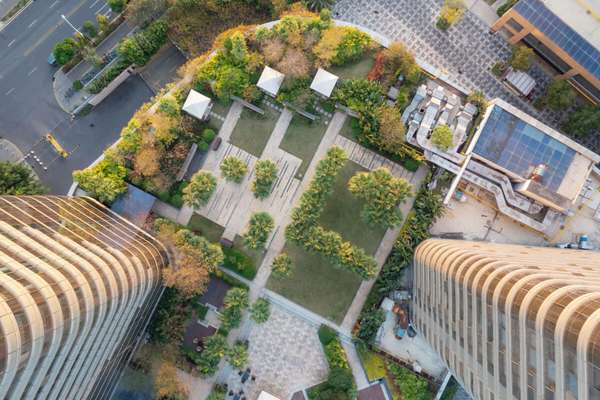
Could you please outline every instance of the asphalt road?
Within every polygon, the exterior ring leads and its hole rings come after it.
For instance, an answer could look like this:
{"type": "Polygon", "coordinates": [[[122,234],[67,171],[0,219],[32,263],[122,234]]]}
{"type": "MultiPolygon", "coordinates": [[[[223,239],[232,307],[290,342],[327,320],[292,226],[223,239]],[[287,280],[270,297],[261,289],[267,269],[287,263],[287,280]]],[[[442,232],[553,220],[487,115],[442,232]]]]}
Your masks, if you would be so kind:
{"type": "Polygon", "coordinates": [[[75,27],[80,28],[85,20],[94,20],[98,13],[106,14],[110,12],[105,0],[37,0],[0,32],[0,135],[14,143],[24,153],[34,150],[43,163],[39,164],[31,158],[27,160],[34,168],[43,183],[50,188],[52,193],[65,194],[72,183],[72,170],[84,168],[100,156],[103,150],[117,139],[120,131],[136,109],[154,94],[140,77],[131,77],[88,115],[74,120],[60,108],[55,99],[52,87],[52,77],[57,68],[47,64],[47,59],[57,41],[72,35],[72,29],[60,18],[63,13],[75,27]],[[41,140],[48,132],[52,132],[64,148],[72,154],[67,160],[57,159],[56,154],[47,142],[41,140]]]}

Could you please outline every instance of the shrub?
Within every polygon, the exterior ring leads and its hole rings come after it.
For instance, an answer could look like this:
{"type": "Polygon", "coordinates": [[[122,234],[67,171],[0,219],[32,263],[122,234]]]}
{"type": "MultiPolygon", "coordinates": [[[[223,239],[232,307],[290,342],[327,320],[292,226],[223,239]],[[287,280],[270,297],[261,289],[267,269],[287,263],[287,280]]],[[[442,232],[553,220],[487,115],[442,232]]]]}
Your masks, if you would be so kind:
{"type": "Polygon", "coordinates": [[[428,382],[424,379],[419,377],[415,374],[407,369],[395,363],[388,363],[388,369],[393,377],[396,384],[399,387],[404,399],[409,400],[431,400],[433,397],[429,389],[428,382]]]}
{"type": "Polygon", "coordinates": [[[251,309],[251,317],[256,323],[261,324],[267,322],[270,316],[270,304],[267,300],[263,298],[259,298],[254,304],[251,309]]]}
{"type": "Polygon", "coordinates": [[[243,236],[245,246],[246,246],[252,249],[263,249],[274,227],[274,220],[267,212],[258,212],[251,216],[247,229],[243,236]]]}
{"type": "Polygon", "coordinates": [[[406,129],[400,113],[399,113],[397,108],[386,105],[382,105],[376,109],[376,113],[375,113],[379,127],[379,143],[381,148],[391,153],[395,153],[399,151],[402,146],[405,142],[405,135],[406,129]]]}
{"type": "Polygon", "coordinates": [[[118,60],[117,62],[105,71],[88,85],[87,90],[91,93],[95,94],[100,92],[103,89],[128,67],[129,65],[126,61],[118,60]]]}
{"type": "Polygon", "coordinates": [[[325,346],[325,354],[329,364],[330,368],[341,368],[345,369],[349,368],[349,367],[345,352],[340,342],[336,339],[331,341],[330,343],[325,346]]]}
{"type": "Polygon", "coordinates": [[[199,370],[203,375],[210,376],[214,375],[217,371],[220,360],[226,355],[227,349],[226,339],[223,335],[215,334],[205,340],[205,347],[197,359],[197,365],[199,370]]]}
{"type": "Polygon", "coordinates": [[[447,125],[443,124],[442,125],[438,125],[433,129],[431,137],[431,141],[434,146],[441,150],[445,151],[449,149],[453,144],[453,132],[447,125]]]}
{"type": "Polygon", "coordinates": [[[103,203],[108,204],[112,203],[118,196],[127,190],[127,185],[125,180],[127,173],[126,169],[117,163],[110,157],[106,157],[95,165],[86,169],[73,172],[73,179],[78,182],[82,189],[89,193],[93,197],[103,203]]]}
{"type": "MultiPolygon", "coordinates": [[[[329,7],[333,4],[333,0],[306,0],[305,3],[307,7],[311,10],[316,11],[320,11],[321,13],[321,19],[322,19],[326,20],[323,18],[324,11],[330,11],[326,8],[329,7]]],[[[329,17],[330,19],[330,14],[329,17]]]]}
{"type": "Polygon", "coordinates": [[[498,7],[497,11],[497,15],[500,17],[506,13],[509,9],[515,5],[518,0],[507,0],[506,2],[499,7],[498,7]]]}
{"type": "Polygon", "coordinates": [[[73,59],[73,58],[77,52],[77,44],[73,38],[66,38],[56,44],[53,50],[53,54],[56,60],[59,65],[64,65],[73,59]]]}
{"type": "Polygon", "coordinates": [[[227,396],[227,391],[223,386],[219,385],[215,385],[206,400],[226,400],[227,396]]]}
{"type": "Polygon", "coordinates": [[[171,118],[177,118],[180,114],[180,105],[174,97],[169,95],[164,95],[159,101],[158,111],[162,113],[171,118]]]}
{"type": "Polygon", "coordinates": [[[325,67],[332,65],[341,65],[359,58],[364,54],[364,52],[371,48],[372,43],[369,35],[355,28],[351,27],[333,26],[323,32],[320,40],[313,49],[314,54],[318,59],[320,64],[325,67]]]}
{"type": "Polygon", "coordinates": [[[334,340],[337,339],[337,332],[332,328],[327,325],[321,324],[318,330],[318,333],[319,339],[323,346],[326,346],[334,340]]]}
{"type": "Polygon", "coordinates": [[[236,183],[240,183],[243,179],[247,171],[247,166],[242,160],[235,156],[226,156],[221,163],[220,168],[222,174],[226,180],[235,182],[236,183]]]}
{"type": "Polygon", "coordinates": [[[21,163],[15,163],[4,161],[0,161],[0,195],[15,195],[19,196],[24,195],[35,195],[44,193],[48,190],[40,184],[40,183],[29,167],[21,163]]]}
{"type": "Polygon", "coordinates": [[[600,129],[600,106],[587,106],[577,110],[569,115],[569,118],[563,127],[566,132],[576,137],[582,138],[590,135],[594,132],[600,129]]]}
{"type": "Polygon", "coordinates": [[[464,5],[462,0],[445,0],[438,19],[436,25],[439,29],[443,30],[447,30],[450,26],[458,21],[462,16],[464,12],[464,5]]]}
{"type": "Polygon", "coordinates": [[[360,322],[360,326],[357,335],[357,337],[367,343],[373,343],[376,337],[378,330],[385,320],[385,313],[382,309],[377,309],[366,314],[362,316],[360,322]]]}
{"type": "Polygon", "coordinates": [[[156,52],[166,43],[168,26],[166,21],[159,20],[154,22],[144,29],[131,36],[124,39],[119,43],[118,50],[119,55],[125,60],[131,64],[141,66],[145,65],[156,52]]]}
{"type": "Polygon", "coordinates": [[[202,140],[197,143],[198,147],[198,148],[201,152],[205,152],[209,150],[210,145],[204,141],[202,140]]]}
{"type": "Polygon", "coordinates": [[[506,63],[502,61],[497,61],[492,67],[491,72],[497,77],[501,77],[506,71],[508,67],[506,63]]]}
{"type": "Polygon", "coordinates": [[[533,49],[530,48],[524,45],[517,45],[512,47],[512,52],[510,60],[510,64],[515,70],[526,71],[530,69],[533,60],[534,54],[533,49]]]}
{"type": "Polygon", "coordinates": [[[398,209],[398,205],[406,200],[407,197],[411,195],[412,187],[405,179],[393,177],[387,168],[383,167],[370,172],[360,172],[354,175],[348,183],[348,187],[349,191],[365,202],[361,214],[362,218],[369,224],[374,225],[380,225],[384,227],[389,228],[399,225],[402,221],[402,215],[398,209]]]}
{"type": "Polygon", "coordinates": [[[258,160],[255,165],[255,177],[252,186],[252,190],[256,198],[263,199],[268,197],[277,178],[277,174],[278,172],[276,164],[270,160],[258,160]]]}
{"type": "Polygon", "coordinates": [[[116,13],[120,13],[124,9],[126,2],[126,0],[107,0],[107,2],[112,11],[116,13]]]}
{"type": "Polygon", "coordinates": [[[233,368],[237,369],[241,369],[247,364],[248,360],[248,348],[246,344],[238,340],[233,346],[226,351],[226,356],[227,354],[228,361],[233,368]]]}
{"type": "Polygon", "coordinates": [[[416,172],[420,166],[420,162],[411,158],[407,158],[403,160],[402,164],[404,168],[411,172],[416,172]]]}
{"type": "Polygon", "coordinates": [[[84,85],[83,84],[80,80],[75,80],[72,85],[73,90],[78,91],[82,89],[84,85]]]}
{"type": "Polygon", "coordinates": [[[183,191],[183,200],[195,208],[199,208],[205,205],[215,191],[217,182],[214,176],[209,171],[200,170],[193,175],[189,184],[183,191]]]}
{"type": "Polygon", "coordinates": [[[224,306],[219,317],[220,317],[222,324],[222,328],[228,331],[239,326],[242,318],[242,312],[249,306],[249,297],[247,289],[238,287],[230,288],[224,297],[224,306]]]}
{"type": "Polygon", "coordinates": [[[555,110],[559,110],[569,108],[575,100],[575,93],[572,87],[568,81],[564,80],[560,80],[556,79],[548,87],[545,96],[546,103],[551,109],[555,110]]]}
{"type": "Polygon", "coordinates": [[[282,253],[274,258],[271,269],[272,275],[276,278],[282,278],[290,276],[292,271],[292,260],[286,253],[282,253]]]}
{"type": "Polygon", "coordinates": [[[87,20],[83,23],[82,28],[83,32],[89,37],[92,38],[96,37],[98,33],[98,31],[94,23],[95,22],[89,21],[91,20],[87,20]]]}

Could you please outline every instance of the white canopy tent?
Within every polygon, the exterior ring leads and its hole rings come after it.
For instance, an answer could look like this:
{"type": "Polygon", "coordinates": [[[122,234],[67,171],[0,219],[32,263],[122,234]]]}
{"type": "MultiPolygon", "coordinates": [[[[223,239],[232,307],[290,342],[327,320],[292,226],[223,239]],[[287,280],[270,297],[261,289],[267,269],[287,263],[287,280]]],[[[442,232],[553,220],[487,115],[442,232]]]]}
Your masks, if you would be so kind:
{"type": "Polygon", "coordinates": [[[190,91],[182,108],[182,110],[194,117],[200,120],[204,120],[207,118],[210,111],[212,107],[212,100],[208,97],[192,89],[190,91]]]}
{"type": "Polygon", "coordinates": [[[329,98],[338,80],[338,76],[335,75],[321,68],[319,68],[310,86],[311,89],[322,95],[327,98],[329,98]]]}
{"type": "Polygon", "coordinates": [[[257,400],[280,400],[280,399],[264,391],[261,391],[257,400]]]}
{"type": "Polygon", "coordinates": [[[276,96],[285,77],[285,75],[273,69],[268,66],[265,66],[257,84],[257,87],[261,89],[271,96],[276,96]]]}
{"type": "Polygon", "coordinates": [[[523,96],[528,96],[532,91],[535,87],[536,83],[535,79],[528,74],[522,71],[518,71],[511,68],[509,72],[506,75],[505,80],[515,89],[523,96]]]}

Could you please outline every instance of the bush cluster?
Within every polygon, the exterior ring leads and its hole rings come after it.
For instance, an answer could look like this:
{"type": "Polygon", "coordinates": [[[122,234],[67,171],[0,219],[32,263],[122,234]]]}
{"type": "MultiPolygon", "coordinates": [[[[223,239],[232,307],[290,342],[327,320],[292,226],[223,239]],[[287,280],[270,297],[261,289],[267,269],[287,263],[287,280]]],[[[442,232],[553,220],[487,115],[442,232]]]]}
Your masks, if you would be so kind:
{"type": "Polygon", "coordinates": [[[164,20],[158,20],[149,25],[141,31],[129,37],[127,37],[120,42],[117,49],[119,56],[131,64],[139,66],[145,65],[156,52],[165,44],[167,39],[168,23],[164,20]]]}
{"type": "Polygon", "coordinates": [[[225,296],[224,302],[224,306],[219,316],[221,323],[221,328],[226,331],[239,327],[242,317],[243,311],[249,307],[249,297],[248,290],[244,288],[235,287],[230,289],[229,289],[225,296]]]}
{"type": "Polygon", "coordinates": [[[286,238],[311,252],[320,253],[335,265],[347,269],[356,273],[364,279],[368,279],[375,276],[377,269],[376,261],[362,249],[342,239],[339,233],[327,230],[318,224],[318,220],[324,208],[326,200],[331,193],[338,173],[346,162],[346,155],[340,147],[334,146],[328,150],[326,157],[318,163],[314,177],[309,187],[301,196],[300,205],[293,210],[291,215],[292,221],[286,228],[286,238]]]}
{"type": "Polygon", "coordinates": [[[270,214],[266,212],[259,212],[253,214],[250,219],[247,229],[243,235],[244,243],[245,246],[251,249],[257,250],[261,250],[265,248],[269,236],[274,228],[274,221],[270,214]]]}
{"type": "Polygon", "coordinates": [[[356,397],[356,386],[352,372],[349,366],[347,356],[335,331],[323,325],[319,329],[319,335],[330,369],[327,381],[310,390],[309,393],[309,398],[316,400],[345,399],[351,399],[356,397]]]}
{"type": "Polygon", "coordinates": [[[246,279],[253,280],[256,275],[256,268],[252,259],[248,256],[242,252],[234,248],[223,247],[224,259],[223,266],[228,269],[232,270],[240,275],[246,279]]]}
{"type": "Polygon", "coordinates": [[[276,164],[270,160],[257,160],[254,171],[255,177],[252,183],[252,190],[256,198],[263,199],[270,195],[272,187],[276,180],[278,171],[276,164]]]}

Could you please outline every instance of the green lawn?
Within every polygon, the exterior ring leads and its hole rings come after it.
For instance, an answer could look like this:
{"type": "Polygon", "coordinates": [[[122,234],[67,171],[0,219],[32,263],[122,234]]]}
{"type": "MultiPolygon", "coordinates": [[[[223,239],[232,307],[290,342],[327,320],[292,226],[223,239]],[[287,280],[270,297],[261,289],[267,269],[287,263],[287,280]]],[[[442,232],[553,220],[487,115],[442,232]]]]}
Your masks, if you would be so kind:
{"type": "Polygon", "coordinates": [[[365,78],[374,65],[375,61],[374,57],[375,53],[371,54],[367,54],[360,59],[356,62],[348,64],[341,66],[333,66],[329,68],[329,72],[336,75],[341,78],[346,79],[365,78]]]}
{"type": "Polygon", "coordinates": [[[279,117],[280,113],[269,107],[262,107],[265,111],[264,115],[257,113],[246,108],[243,110],[239,120],[231,135],[230,142],[234,145],[243,149],[256,157],[260,157],[279,117]]]}
{"type": "Polygon", "coordinates": [[[356,142],[357,140],[355,133],[356,128],[354,128],[358,122],[356,118],[349,116],[348,116],[345,121],[340,131],[340,135],[356,142]]]}
{"type": "Polygon", "coordinates": [[[378,354],[370,350],[365,346],[358,346],[357,348],[361,363],[370,382],[377,380],[377,379],[386,377],[387,373],[386,364],[384,358],[378,354]]]}
{"type": "Polygon", "coordinates": [[[221,238],[225,228],[200,215],[201,214],[194,213],[188,225],[188,228],[193,231],[198,233],[205,238],[211,242],[219,242],[220,238],[221,238]]]}
{"type": "Polygon", "coordinates": [[[338,324],[342,322],[345,315],[354,298],[356,292],[362,281],[358,275],[352,272],[336,268],[319,254],[308,253],[302,248],[287,242],[283,250],[293,259],[293,272],[290,277],[282,279],[270,278],[267,285],[268,288],[320,315],[338,324]]]}
{"type": "Polygon", "coordinates": [[[152,398],[155,392],[154,387],[154,381],[153,377],[138,370],[135,370],[128,366],[124,371],[122,377],[119,381],[113,397],[114,400],[123,400],[130,399],[135,396],[140,396],[143,398],[152,398]]]}
{"type": "Polygon", "coordinates": [[[323,124],[322,121],[318,121],[312,122],[302,116],[295,114],[280,145],[281,149],[289,153],[298,157],[303,161],[299,169],[298,174],[299,178],[303,177],[327,129],[327,125],[323,124]]]}
{"type": "Polygon", "coordinates": [[[320,219],[320,223],[325,227],[341,234],[344,239],[362,248],[369,254],[373,255],[376,251],[385,233],[386,229],[381,227],[372,227],[362,220],[359,215],[362,209],[364,202],[353,195],[347,188],[347,184],[349,180],[355,173],[365,171],[366,169],[351,161],[347,161],[346,164],[338,174],[333,193],[329,198],[321,215],[320,219]]]}

